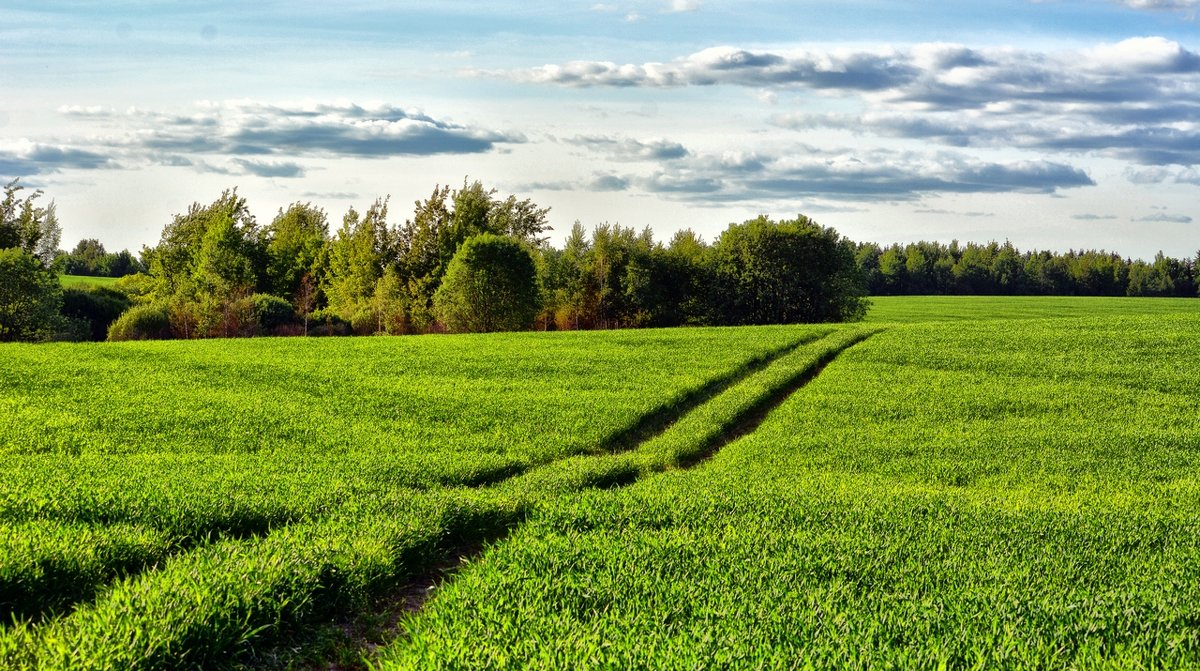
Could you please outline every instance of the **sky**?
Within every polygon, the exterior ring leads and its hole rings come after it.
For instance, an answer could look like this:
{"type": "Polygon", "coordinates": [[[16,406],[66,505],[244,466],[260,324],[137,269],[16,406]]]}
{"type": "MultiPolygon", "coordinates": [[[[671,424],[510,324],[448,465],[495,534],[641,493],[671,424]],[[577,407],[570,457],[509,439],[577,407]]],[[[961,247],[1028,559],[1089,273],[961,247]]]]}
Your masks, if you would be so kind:
{"type": "Polygon", "coordinates": [[[782,219],[804,214],[858,242],[1010,241],[1021,249],[1104,249],[1134,258],[1195,256],[1200,243],[1200,0],[971,0],[873,1],[621,0],[573,2],[446,1],[112,0],[5,0],[0,5],[0,179],[40,189],[56,203],[66,249],[82,238],[98,238],[110,251],[154,245],[171,217],[236,186],[262,225],[294,201],[324,207],[335,229],[346,211],[389,196],[391,223],[401,222],[439,184],[461,186],[466,178],[551,208],[552,242],[559,243],[575,222],[651,228],[663,242],[685,227],[712,241],[730,224],[765,214],[782,219]]]}

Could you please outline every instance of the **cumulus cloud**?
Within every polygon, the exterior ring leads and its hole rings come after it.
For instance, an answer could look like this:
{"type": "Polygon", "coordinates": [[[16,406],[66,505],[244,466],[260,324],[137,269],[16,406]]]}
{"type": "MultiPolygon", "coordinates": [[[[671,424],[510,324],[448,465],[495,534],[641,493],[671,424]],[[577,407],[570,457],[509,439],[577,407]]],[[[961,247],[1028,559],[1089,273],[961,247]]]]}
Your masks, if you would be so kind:
{"type": "Polygon", "coordinates": [[[603,61],[573,61],[561,65],[551,64],[531,69],[498,73],[480,71],[475,74],[506,76],[517,81],[578,87],[652,87],[661,88],[726,84],[749,86],[791,86],[821,89],[881,90],[901,85],[919,73],[890,50],[875,52],[851,51],[802,51],[783,54],[762,51],[757,52],[731,47],[714,47],[668,63],[622,64],[603,61]]]}
{"type": "Polygon", "coordinates": [[[460,124],[434,117],[417,110],[385,104],[364,105],[346,102],[316,102],[275,104],[246,100],[198,103],[190,113],[170,114],[133,108],[122,111],[103,107],[63,106],[58,112],[73,119],[103,123],[107,134],[90,139],[87,149],[30,143],[16,149],[0,146],[0,169],[5,172],[34,174],[64,167],[87,169],[116,166],[118,156],[122,163],[189,166],[202,171],[284,178],[301,177],[306,173],[298,158],[368,158],[485,153],[504,145],[526,141],[519,135],[460,124]]]}
{"type": "Polygon", "coordinates": [[[590,150],[602,153],[615,160],[622,161],[670,160],[686,157],[690,152],[680,143],[659,138],[643,140],[597,135],[587,136],[576,136],[567,140],[569,143],[585,147],[590,150]]]}
{"type": "Polygon", "coordinates": [[[772,120],[777,126],[803,131],[826,128],[932,142],[951,147],[1015,147],[1042,152],[1103,155],[1145,165],[1200,165],[1200,53],[1172,40],[1150,36],[1056,53],[1001,47],[977,49],[951,44],[923,44],[901,49],[753,50],[725,47],[707,49],[668,62],[628,63],[578,61],[500,73],[517,81],[573,87],[633,87],[738,86],[769,94],[790,90],[808,90],[860,102],[861,112],[777,114],[772,120]]]}
{"type": "Polygon", "coordinates": [[[232,159],[245,173],[263,177],[269,177],[292,178],[304,176],[305,172],[303,167],[296,163],[287,161],[280,162],[240,159],[232,159]]]}
{"type": "MultiPolygon", "coordinates": [[[[561,190],[602,190],[639,191],[697,204],[788,199],[793,200],[818,198],[829,201],[913,201],[938,193],[1027,193],[1054,194],[1060,190],[1095,185],[1084,171],[1065,164],[1046,161],[999,163],[980,161],[961,154],[935,153],[908,153],[877,149],[860,153],[847,150],[824,150],[800,145],[780,148],[778,152],[728,152],[721,154],[690,154],[683,158],[661,161],[650,172],[600,175],[578,182],[563,181],[538,184],[535,188],[561,190]]],[[[988,216],[988,213],[968,213],[964,216],[988,216]]]]}
{"type": "Polygon", "coordinates": [[[0,176],[10,179],[16,177],[39,174],[55,173],[63,169],[99,169],[121,167],[114,159],[101,153],[69,145],[47,144],[24,139],[10,142],[0,142],[0,176]]]}

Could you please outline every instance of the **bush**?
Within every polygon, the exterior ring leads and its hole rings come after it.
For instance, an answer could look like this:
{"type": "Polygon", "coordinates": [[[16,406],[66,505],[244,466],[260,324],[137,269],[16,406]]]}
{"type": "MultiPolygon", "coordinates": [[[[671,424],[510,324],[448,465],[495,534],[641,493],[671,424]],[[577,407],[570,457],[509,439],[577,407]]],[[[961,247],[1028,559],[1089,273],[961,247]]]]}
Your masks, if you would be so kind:
{"type": "Polygon", "coordinates": [[[118,319],[132,304],[128,297],[118,291],[102,287],[64,288],[62,314],[69,319],[83,322],[86,326],[86,332],[82,334],[75,333],[73,328],[73,335],[83,335],[83,339],[101,341],[106,338],[110,325],[118,319]]]}
{"type": "Polygon", "coordinates": [[[119,278],[114,284],[115,288],[121,292],[134,303],[142,303],[149,302],[156,288],[157,281],[149,275],[141,272],[119,278]]]}
{"type": "Polygon", "coordinates": [[[255,294],[250,297],[252,313],[258,325],[260,333],[266,333],[273,332],[280,327],[293,324],[298,319],[295,310],[287,300],[270,294],[255,294]]]}
{"type": "Polygon", "coordinates": [[[117,341],[163,339],[170,339],[172,335],[169,310],[166,306],[149,304],[134,306],[122,314],[108,329],[108,341],[117,341]]]}

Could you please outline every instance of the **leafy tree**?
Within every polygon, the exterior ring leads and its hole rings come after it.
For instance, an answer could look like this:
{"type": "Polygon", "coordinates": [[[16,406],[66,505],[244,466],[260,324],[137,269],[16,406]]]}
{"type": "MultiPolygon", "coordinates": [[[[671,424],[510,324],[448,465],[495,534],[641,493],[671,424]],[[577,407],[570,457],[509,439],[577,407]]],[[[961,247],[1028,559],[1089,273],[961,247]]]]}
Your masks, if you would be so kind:
{"type": "Polygon", "coordinates": [[[459,332],[491,332],[529,329],[540,308],[540,298],[534,261],[526,247],[516,240],[486,233],[466,239],[450,263],[435,297],[435,312],[448,330],[459,332]]]}
{"type": "Polygon", "coordinates": [[[845,321],[861,319],[866,310],[865,287],[854,261],[854,246],[833,229],[823,227],[806,217],[776,222],[764,216],[743,223],[731,225],[719,238],[713,248],[721,305],[720,320],[728,324],[754,324],[845,321]]]}
{"type": "Polygon", "coordinates": [[[320,277],[324,271],[320,264],[324,258],[323,251],[328,242],[329,233],[327,217],[325,211],[310,204],[297,202],[280,211],[265,231],[267,262],[267,282],[270,292],[276,296],[293,297],[300,291],[302,278],[306,275],[320,277]]]}
{"type": "Polygon", "coordinates": [[[40,189],[23,198],[19,197],[18,193],[25,188],[15,179],[4,186],[4,197],[0,202],[0,249],[18,247],[38,258],[46,268],[50,266],[58,252],[58,246],[61,241],[61,229],[57,217],[56,204],[52,201],[45,208],[37,206],[36,201],[44,194],[40,189]]]}
{"type": "Polygon", "coordinates": [[[185,214],[177,214],[162,232],[158,246],[144,253],[150,274],[158,280],[157,296],[164,301],[180,300],[194,301],[199,299],[198,292],[206,288],[211,290],[254,287],[263,276],[266,256],[255,218],[250,214],[245,199],[234,190],[225,190],[218,199],[209,205],[193,203],[185,214]],[[203,262],[201,257],[207,243],[208,247],[203,262]]]}
{"type": "Polygon", "coordinates": [[[107,276],[109,272],[109,256],[103,244],[98,239],[82,239],[67,256],[64,269],[67,275],[107,276]]]}
{"type": "Polygon", "coordinates": [[[382,276],[391,254],[392,240],[386,222],[388,207],[386,199],[377,200],[361,217],[352,207],[343,218],[343,224],[329,246],[329,273],[326,280],[325,292],[330,308],[344,319],[349,319],[372,299],[377,283],[382,276]]]}
{"type": "Polygon", "coordinates": [[[55,273],[44,266],[40,259],[19,246],[0,250],[0,341],[42,341],[51,339],[63,324],[60,315],[62,303],[62,287],[55,273]]]}

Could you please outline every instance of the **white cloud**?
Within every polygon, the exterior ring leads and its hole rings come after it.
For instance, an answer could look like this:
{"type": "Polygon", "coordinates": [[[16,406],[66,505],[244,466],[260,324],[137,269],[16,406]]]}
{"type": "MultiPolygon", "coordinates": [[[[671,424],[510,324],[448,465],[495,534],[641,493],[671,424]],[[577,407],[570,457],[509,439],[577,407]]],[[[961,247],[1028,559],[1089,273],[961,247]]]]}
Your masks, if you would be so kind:
{"type": "Polygon", "coordinates": [[[668,11],[673,12],[690,12],[695,11],[699,8],[700,4],[699,0],[670,0],[668,3],[668,11]]]}
{"type": "Polygon", "coordinates": [[[184,166],[224,174],[249,174],[267,177],[301,177],[306,170],[294,160],[277,160],[268,157],[345,157],[368,158],[484,153],[506,144],[524,142],[523,136],[459,124],[435,118],[417,110],[381,103],[358,104],[346,101],[311,101],[277,104],[248,100],[218,102],[200,101],[191,114],[169,114],[131,108],[124,112],[99,107],[63,106],[58,112],[81,121],[101,121],[120,130],[69,146],[62,143],[39,143],[26,140],[0,147],[0,175],[36,174],[66,168],[88,169],[116,167],[121,164],[146,164],[184,166]],[[229,160],[213,162],[188,157],[216,156],[229,160]]]}

